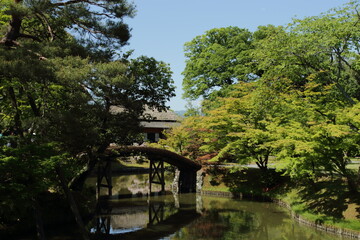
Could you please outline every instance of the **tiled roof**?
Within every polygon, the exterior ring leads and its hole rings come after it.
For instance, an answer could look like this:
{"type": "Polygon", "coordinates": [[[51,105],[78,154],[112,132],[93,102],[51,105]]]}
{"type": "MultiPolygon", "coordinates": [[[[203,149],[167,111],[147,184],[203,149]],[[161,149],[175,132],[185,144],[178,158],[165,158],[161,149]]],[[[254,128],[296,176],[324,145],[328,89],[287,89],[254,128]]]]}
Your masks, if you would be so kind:
{"type": "Polygon", "coordinates": [[[144,114],[148,114],[149,115],[153,118],[155,118],[152,120],[161,121],[172,121],[176,122],[177,121],[181,121],[182,117],[181,117],[171,110],[165,111],[161,111],[161,112],[156,109],[149,109],[147,106],[144,114]]]}
{"type": "MultiPolygon", "coordinates": [[[[170,128],[178,124],[182,119],[182,117],[178,115],[174,112],[172,110],[164,111],[159,111],[156,109],[151,109],[147,107],[146,108],[143,115],[143,117],[144,121],[141,121],[141,125],[144,127],[149,128],[170,128]],[[151,116],[150,118],[147,116],[151,116]]],[[[111,106],[110,112],[114,114],[124,111],[124,108],[117,106],[111,106]]]]}
{"type": "Polygon", "coordinates": [[[168,129],[179,125],[181,123],[177,122],[173,121],[174,122],[155,121],[141,121],[140,124],[142,127],[147,128],[155,128],[168,129]]]}

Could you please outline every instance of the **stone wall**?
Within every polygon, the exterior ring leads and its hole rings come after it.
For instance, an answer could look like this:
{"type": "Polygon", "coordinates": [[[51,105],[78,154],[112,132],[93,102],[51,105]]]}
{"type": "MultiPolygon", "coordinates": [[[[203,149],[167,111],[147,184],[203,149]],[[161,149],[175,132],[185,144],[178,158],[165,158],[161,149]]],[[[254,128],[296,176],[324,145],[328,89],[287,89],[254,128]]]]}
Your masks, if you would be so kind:
{"type": "Polygon", "coordinates": [[[311,221],[305,219],[301,216],[292,211],[290,205],[279,199],[273,199],[273,202],[277,204],[290,210],[291,214],[294,219],[300,223],[305,225],[310,226],[319,230],[334,234],[348,237],[354,239],[360,239],[360,232],[348,229],[344,229],[337,227],[324,224],[311,221]]]}
{"type": "MultiPolygon", "coordinates": [[[[300,223],[317,229],[323,231],[341,236],[343,236],[354,239],[360,239],[360,232],[348,229],[344,229],[337,227],[324,224],[316,222],[313,222],[306,219],[292,211],[290,206],[286,203],[283,201],[279,199],[271,199],[271,201],[289,210],[293,218],[300,223]]],[[[249,199],[249,197],[244,195],[240,193],[236,193],[216,191],[201,191],[202,196],[203,195],[208,195],[220,197],[238,198],[242,199],[243,198],[249,199]]],[[[266,197],[262,197],[261,196],[257,197],[256,197],[252,198],[250,196],[250,199],[262,200],[266,201],[270,199],[266,197]]]]}

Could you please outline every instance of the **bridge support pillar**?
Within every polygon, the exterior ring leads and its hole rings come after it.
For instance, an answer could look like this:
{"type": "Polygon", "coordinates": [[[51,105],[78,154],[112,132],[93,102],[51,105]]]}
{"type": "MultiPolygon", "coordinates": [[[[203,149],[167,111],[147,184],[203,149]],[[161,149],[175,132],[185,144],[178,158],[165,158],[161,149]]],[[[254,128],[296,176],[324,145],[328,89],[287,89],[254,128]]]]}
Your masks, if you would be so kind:
{"type": "Polygon", "coordinates": [[[103,160],[99,163],[98,167],[97,178],[97,197],[99,200],[100,196],[101,188],[107,188],[108,190],[108,195],[109,197],[112,196],[112,177],[111,164],[111,160],[103,160]],[[105,178],[105,184],[104,181],[103,181],[105,178]]]}
{"type": "Polygon", "coordinates": [[[181,169],[180,168],[179,185],[179,193],[192,193],[196,192],[196,183],[197,175],[196,173],[197,171],[186,169],[187,170],[181,169]]]}
{"type": "Polygon", "coordinates": [[[164,167],[164,161],[159,161],[157,162],[153,160],[150,160],[150,164],[149,181],[150,187],[149,185],[150,190],[150,194],[151,196],[152,188],[152,184],[160,184],[161,186],[161,193],[164,193],[165,191],[165,186],[164,167]]]}

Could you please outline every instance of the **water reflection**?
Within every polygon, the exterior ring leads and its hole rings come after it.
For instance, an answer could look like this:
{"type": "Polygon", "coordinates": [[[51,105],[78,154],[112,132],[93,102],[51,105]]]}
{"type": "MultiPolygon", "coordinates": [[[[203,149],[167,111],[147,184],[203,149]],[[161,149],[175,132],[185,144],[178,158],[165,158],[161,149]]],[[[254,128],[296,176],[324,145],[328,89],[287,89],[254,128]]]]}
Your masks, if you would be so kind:
{"type": "Polygon", "coordinates": [[[92,232],[92,239],[139,239],[143,238],[150,239],[160,239],[174,233],[200,216],[196,211],[196,202],[195,195],[185,195],[180,197],[181,204],[176,207],[173,195],[166,195],[149,198],[142,198],[124,199],[113,201],[100,202],[98,205],[96,217],[92,223],[91,234],[92,232]]]}
{"type": "MultiPolygon", "coordinates": [[[[98,204],[95,218],[88,224],[92,239],[155,239],[190,240],[207,239],[205,240],[232,239],[282,240],[287,239],[297,240],[310,239],[338,240],[344,238],[317,231],[297,223],[289,215],[288,211],[271,203],[265,203],[235,200],[226,198],[220,198],[190,194],[156,196],[148,197],[149,190],[148,173],[138,175],[126,175],[113,177],[113,198],[98,204]],[[119,196],[133,196],[133,198],[123,198],[119,196]]],[[[170,192],[173,175],[166,175],[166,191],[170,192]]],[[[95,186],[96,179],[90,180],[89,184],[95,186]]],[[[159,185],[158,190],[162,190],[159,185]]]]}
{"type": "MultiPolygon", "coordinates": [[[[113,176],[112,179],[113,188],[112,189],[112,193],[115,198],[127,196],[127,197],[136,196],[143,196],[149,194],[149,176],[148,172],[143,174],[125,174],[118,176],[113,176]]],[[[172,172],[166,172],[165,177],[165,191],[170,192],[172,187],[171,186],[173,181],[174,175],[172,172]]],[[[88,186],[95,187],[96,185],[96,176],[88,179],[86,183],[88,186]]],[[[153,184],[152,187],[152,192],[161,192],[161,185],[153,184]]],[[[102,188],[99,194],[103,196],[107,195],[107,189],[102,188]]]]}
{"type": "Polygon", "coordinates": [[[183,194],[177,196],[170,195],[162,196],[112,200],[104,202],[98,206],[97,214],[91,224],[92,239],[167,239],[178,240],[183,239],[192,240],[205,239],[209,240],[216,239],[256,239],[260,240],[307,239],[322,239],[327,240],[344,239],[337,236],[331,235],[300,225],[292,220],[287,211],[271,203],[263,203],[211,197],[192,194],[183,194]]]}
{"type": "Polygon", "coordinates": [[[202,216],[170,236],[166,239],[178,240],[179,239],[195,240],[202,239],[213,240],[222,239],[226,240],[239,239],[249,240],[251,239],[266,240],[295,239],[293,240],[311,239],[315,240],[320,239],[328,240],[345,239],[340,237],[317,231],[311,228],[300,225],[290,217],[287,210],[283,209],[276,205],[271,203],[266,203],[243,201],[239,201],[230,199],[207,197],[202,197],[204,210],[202,216]]]}

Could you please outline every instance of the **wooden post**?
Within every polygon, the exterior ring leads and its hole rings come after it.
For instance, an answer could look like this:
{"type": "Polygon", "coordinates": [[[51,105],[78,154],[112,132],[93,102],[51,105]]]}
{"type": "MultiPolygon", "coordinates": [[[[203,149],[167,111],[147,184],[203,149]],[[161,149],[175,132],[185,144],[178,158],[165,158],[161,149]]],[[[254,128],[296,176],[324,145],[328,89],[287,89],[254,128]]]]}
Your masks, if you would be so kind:
{"type": "Polygon", "coordinates": [[[102,181],[101,174],[101,164],[103,164],[99,162],[98,165],[97,175],[96,190],[96,199],[98,200],[100,199],[101,181],[102,181]]]}
{"type": "Polygon", "coordinates": [[[165,193],[165,183],[164,168],[164,161],[162,161],[160,162],[161,166],[159,167],[161,167],[160,172],[161,170],[161,192],[164,193],[165,193]]]}
{"type": "Polygon", "coordinates": [[[112,196],[112,187],[113,189],[112,182],[112,173],[111,162],[112,161],[108,160],[106,166],[106,179],[108,187],[108,195],[111,196],[112,196]]]}
{"type": "Polygon", "coordinates": [[[151,196],[152,190],[153,174],[153,160],[150,159],[150,164],[149,179],[149,196],[151,196]]]}
{"type": "Polygon", "coordinates": [[[112,196],[112,176],[111,165],[111,161],[110,159],[106,159],[99,162],[97,177],[97,198],[99,199],[100,197],[101,187],[104,187],[108,189],[108,197],[112,196]],[[104,178],[105,178],[105,184],[102,183],[104,178]],[[104,162],[105,160],[105,165],[104,167],[104,162]]]}

